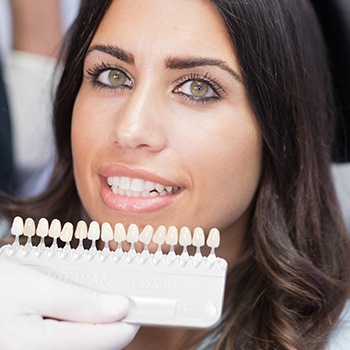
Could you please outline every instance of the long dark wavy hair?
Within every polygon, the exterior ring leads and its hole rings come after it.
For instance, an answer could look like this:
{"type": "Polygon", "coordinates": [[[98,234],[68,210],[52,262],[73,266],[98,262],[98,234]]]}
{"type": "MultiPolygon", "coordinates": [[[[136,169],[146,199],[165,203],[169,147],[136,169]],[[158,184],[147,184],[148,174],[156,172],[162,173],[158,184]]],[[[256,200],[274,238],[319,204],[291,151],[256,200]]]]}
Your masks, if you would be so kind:
{"type": "MultiPolygon", "coordinates": [[[[336,199],[329,170],[333,125],[333,101],[325,49],[320,29],[312,7],[307,0],[211,0],[217,7],[227,25],[239,63],[244,84],[263,137],[263,163],[261,181],[254,205],[251,224],[246,235],[244,251],[237,266],[230,272],[227,284],[225,317],[212,333],[219,334],[213,349],[256,349],[317,350],[324,349],[348,297],[349,267],[349,244],[336,199]]],[[[57,161],[51,181],[46,191],[37,198],[26,200],[3,199],[1,212],[10,218],[16,215],[53,218],[76,222],[82,217],[83,211],[73,178],[71,146],[71,121],[74,102],[82,81],[84,59],[90,43],[112,0],[84,0],[76,20],[68,34],[63,53],[65,65],[57,91],[54,107],[54,126],[57,150],[57,161]]]]}

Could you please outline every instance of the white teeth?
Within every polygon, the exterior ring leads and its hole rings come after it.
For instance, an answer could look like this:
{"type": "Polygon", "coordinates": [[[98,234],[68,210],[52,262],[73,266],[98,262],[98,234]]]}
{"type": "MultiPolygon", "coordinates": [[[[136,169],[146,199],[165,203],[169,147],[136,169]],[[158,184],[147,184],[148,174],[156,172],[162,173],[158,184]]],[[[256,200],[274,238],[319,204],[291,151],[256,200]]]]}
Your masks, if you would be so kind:
{"type": "Polygon", "coordinates": [[[98,240],[100,237],[100,228],[99,224],[95,221],[92,221],[89,226],[87,237],[91,240],[94,241],[98,240]]]}
{"type": "Polygon", "coordinates": [[[155,184],[154,182],[146,181],[145,184],[145,190],[147,191],[151,191],[155,189],[155,184]]]}
{"type": "Polygon", "coordinates": [[[23,233],[24,226],[23,219],[20,217],[18,216],[14,218],[11,228],[11,233],[16,236],[22,235],[23,233]]]}
{"type": "Polygon", "coordinates": [[[164,191],[165,187],[165,186],[158,184],[156,184],[155,188],[158,193],[160,193],[164,191]]]}
{"type": "Polygon", "coordinates": [[[122,223],[118,223],[115,225],[114,234],[114,238],[115,242],[120,243],[126,240],[126,233],[124,225],[120,224],[122,223]]]}
{"type": "Polygon", "coordinates": [[[113,193],[121,196],[134,197],[143,197],[143,198],[167,195],[177,193],[180,189],[179,187],[165,186],[157,183],[136,178],[122,177],[108,177],[107,180],[108,185],[111,187],[113,193]]]}
{"type": "Polygon", "coordinates": [[[145,186],[145,181],[141,179],[137,179],[135,178],[131,180],[130,189],[133,191],[138,192],[142,192],[144,190],[145,186]]]}
{"type": "Polygon", "coordinates": [[[24,225],[24,229],[23,232],[25,236],[30,237],[34,236],[35,234],[35,223],[33,219],[31,218],[27,218],[25,221],[24,225]]]}
{"type": "Polygon", "coordinates": [[[119,188],[125,190],[129,190],[130,188],[131,179],[127,177],[121,177],[120,180],[119,184],[119,188]]]}
{"type": "Polygon", "coordinates": [[[85,221],[80,220],[77,224],[77,225],[74,236],[78,239],[83,239],[87,238],[87,226],[85,222],[85,221]]]}
{"type": "Polygon", "coordinates": [[[113,235],[113,230],[110,224],[106,222],[105,221],[102,225],[101,230],[101,237],[102,241],[106,242],[110,242],[108,241],[113,240],[114,234],[113,235]]]}
{"type": "Polygon", "coordinates": [[[66,222],[63,227],[60,235],[60,239],[64,242],[69,242],[72,240],[73,234],[73,227],[72,223],[68,222],[66,222]]]}
{"type": "Polygon", "coordinates": [[[46,237],[48,234],[49,227],[48,220],[45,218],[41,218],[38,223],[38,225],[36,231],[36,235],[40,237],[46,237]]]}
{"type": "Polygon", "coordinates": [[[53,219],[50,225],[49,232],[48,231],[48,236],[52,238],[56,238],[60,237],[61,229],[61,222],[57,219],[53,219]]]}
{"type": "Polygon", "coordinates": [[[212,228],[209,233],[207,240],[207,246],[211,248],[217,248],[220,244],[220,233],[218,229],[216,228],[212,228]]]}

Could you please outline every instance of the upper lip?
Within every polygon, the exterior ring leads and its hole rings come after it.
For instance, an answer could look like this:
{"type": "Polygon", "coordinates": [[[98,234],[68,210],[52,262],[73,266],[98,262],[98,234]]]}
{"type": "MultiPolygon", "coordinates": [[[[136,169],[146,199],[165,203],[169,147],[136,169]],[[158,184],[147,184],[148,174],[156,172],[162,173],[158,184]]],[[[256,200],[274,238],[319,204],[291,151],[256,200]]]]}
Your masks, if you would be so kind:
{"type": "Polygon", "coordinates": [[[103,177],[107,178],[116,176],[123,177],[135,178],[153,182],[158,183],[164,186],[181,187],[181,185],[172,181],[143,169],[139,169],[131,168],[126,166],[114,164],[108,164],[101,166],[98,170],[98,174],[103,177]]]}

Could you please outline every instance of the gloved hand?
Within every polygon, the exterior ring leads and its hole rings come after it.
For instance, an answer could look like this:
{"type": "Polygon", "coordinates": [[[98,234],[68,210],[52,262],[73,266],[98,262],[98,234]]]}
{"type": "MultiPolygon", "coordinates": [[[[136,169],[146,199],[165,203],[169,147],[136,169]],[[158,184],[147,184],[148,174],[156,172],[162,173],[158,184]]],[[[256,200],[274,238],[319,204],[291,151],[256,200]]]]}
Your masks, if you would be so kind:
{"type": "Polygon", "coordinates": [[[37,271],[30,267],[24,266],[0,256],[0,349],[13,350],[52,350],[56,349],[65,350],[115,350],[124,348],[134,337],[139,327],[137,326],[119,322],[128,311],[129,305],[127,297],[109,295],[57,280],[37,271]]]}

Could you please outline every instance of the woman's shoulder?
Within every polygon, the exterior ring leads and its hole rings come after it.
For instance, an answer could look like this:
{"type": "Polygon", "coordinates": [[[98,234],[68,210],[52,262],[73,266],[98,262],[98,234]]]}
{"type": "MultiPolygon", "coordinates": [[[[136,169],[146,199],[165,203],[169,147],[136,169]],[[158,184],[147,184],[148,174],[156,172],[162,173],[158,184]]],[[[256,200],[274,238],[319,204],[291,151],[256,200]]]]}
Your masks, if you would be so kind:
{"type": "Polygon", "coordinates": [[[327,350],[348,350],[350,346],[350,299],[346,304],[340,318],[339,323],[337,327],[333,332],[331,336],[327,350]]]}

